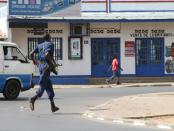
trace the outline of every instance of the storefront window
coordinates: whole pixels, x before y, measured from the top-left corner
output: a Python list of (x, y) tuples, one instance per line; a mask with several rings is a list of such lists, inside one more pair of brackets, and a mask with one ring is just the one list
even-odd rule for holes
[(145, 41), (141, 40), (137, 40), (137, 64), (147, 64), (147, 45)]

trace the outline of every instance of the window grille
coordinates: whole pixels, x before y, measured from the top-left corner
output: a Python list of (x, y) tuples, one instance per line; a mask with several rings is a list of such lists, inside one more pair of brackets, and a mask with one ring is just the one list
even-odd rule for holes
[[(52, 43), (53, 41), (54, 47), (54, 56), (53, 56), (55, 60), (62, 60), (62, 38), (52, 37), (54, 38), (51, 38)], [(29, 53), (30, 55), (30, 52), (34, 50), (38, 44), (43, 42), (43, 39), (41, 38), (28, 38), (28, 53), (29, 59), (31, 59)]]

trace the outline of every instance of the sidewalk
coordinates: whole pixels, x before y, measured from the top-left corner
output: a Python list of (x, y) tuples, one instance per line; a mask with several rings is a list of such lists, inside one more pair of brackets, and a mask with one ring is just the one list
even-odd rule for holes
[[(99, 105), (93, 108), (89, 108), (89, 110), (85, 112), (83, 116), (86, 118), (91, 119), (104, 121), (108, 121), (116, 123), (123, 123), (130, 124), (138, 126), (148, 126), (160, 128), (165, 129), (173, 129), (174, 131), (174, 93), (169, 93), (165, 92), (167, 93), (162, 93), (144, 94), (128, 96), (123, 97), (111, 100), (101, 105)], [(142, 83), (138, 84), (127, 84), (119, 85), (120, 88), (121, 87), (130, 87), (139, 86), (137, 87), (144, 86), (173, 86), (174, 84), (174, 83)], [(115, 87), (119, 87), (118, 86), (114, 85), (111, 86)]]
[[(107, 84), (91, 85), (53, 85), (53, 88), (113, 88), (128, 87), (136, 87), (151, 86), (174, 86), (174, 82), (164, 82), (160, 83), (122, 83), (121, 85), (113, 84)], [(36, 85), (36, 89), (38, 86), (39, 85)]]

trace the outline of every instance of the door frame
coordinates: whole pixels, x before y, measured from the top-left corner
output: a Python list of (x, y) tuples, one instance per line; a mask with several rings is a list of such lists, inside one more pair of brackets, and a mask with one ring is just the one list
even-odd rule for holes
[[(102, 38), (98, 37), (93, 37), (95, 38), (91, 38), (91, 76), (94, 77), (107, 77), (111, 75), (112, 71), (108, 72), (110, 73), (105, 73), (105, 75), (103, 76), (98, 76), (96, 73), (96, 76), (93, 72), (92, 57), (92, 43), (93, 45), (92, 40), (95, 39), (103, 39), (103, 41), (107, 40), (108, 39), (115, 39), (116, 41), (117, 43), (118, 41), (118, 46), (117, 44), (118, 48), (117, 52), (118, 50), (117, 56), (119, 64), (121, 61), (120, 57), (121, 59), (120, 55), (121, 57), (120, 51), (121, 53), (120, 48), (120, 37), (112, 37), (108, 38), (110, 37), (106, 38), (107, 37)], [(104, 62), (106, 67), (106, 69), (108, 69), (110, 65), (107, 65), (106, 62)], [(106, 50), (105, 51), (106, 53)]]
[[(158, 37), (160, 38), (136, 38), (135, 41), (135, 51), (136, 51), (135, 54), (136, 52), (135, 59), (135, 66), (136, 76), (164, 76), (165, 72), (164, 63), (165, 65), (164, 59), (165, 61), (164, 47), (165, 43), (163, 42), (165, 42), (163, 37)], [(161, 57), (162, 62), (159, 67), (163, 69), (164, 70), (160, 70), (162, 71), (158, 74), (151, 73), (151, 74), (147, 72), (146, 71), (142, 71), (142, 72), (146, 72), (145, 74), (140, 73), (139, 75), (138, 71), (137, 58), (138, 60), (137, 55), (137, 42), (136, 42), (137, 40), (141, 40), (143, 39), (148, 40), (146, 41), (157, 39), (162, 39), (159, 41), (162, 41), (162, 59)], [(152, 69), (152, 67), (155, 68), (152, 66), (156, 66), (153, 64), (149, 64), (150, 59), (151, 55), (150, 53), (148, 54), (147, 55), (147, 60), (148, 58), (147, 62), (148, 61), (147, 65), (143, 65), (147, 67), (146, 68)], [(147, 50), (148, 52), (146, 53), (150, 52), (151, 48), (150, 45), (147, 45)], [(147, 42), (147, 44), (151, 44), (148, 42)]]

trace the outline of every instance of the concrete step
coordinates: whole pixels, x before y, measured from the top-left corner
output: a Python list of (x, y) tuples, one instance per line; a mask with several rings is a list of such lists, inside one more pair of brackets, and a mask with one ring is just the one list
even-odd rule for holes
[[(151, 83), (155, 82), (153, 83), (158, 82), (156, 83), (163, 82), (174, 82), (174, 76), (170, 76), (158, 77), (137, 77), (131, 76), (133, 77), (121, 77), (120, 80), (121, 83)], [(106, 83), (106, 79), (108, 78), (104, 77), (102, 78), (89, 78), (89, 84), (102, 84)], [(111, 80), (111, 83), (116, 83), (117, 81), (115, 78), (112, 82)]]
[[(90, 84), (88, 85), (95, 84), (93, 85), (102, 84), (106, 84), (106, 79), (108, 79), (108, 77), (102, 77), (98, 78), (94, 77), (83, 77), (85, 78), (81, 77), (51, 77), (52, 83), (54, 84), (58, 84), (73, 85), (78, 84), (82, 85), (86, 85)], [(136, 76), (128, 77), (124, 77), (126, 76), (120, 78), (120, 80), (121, 83), (151, 83), (155, 82), (153, 83), (166, 82), (174, 82), (174, 76), (157, 77), (134, 77)], [(35, 77), (34, 82), (36, 84), (38, 84), (39, 80), (39, 76)], [(115, 80), (114, 80), (109, 83), (113, 83), (113, 84), (117, 82), (116, 78)]]

